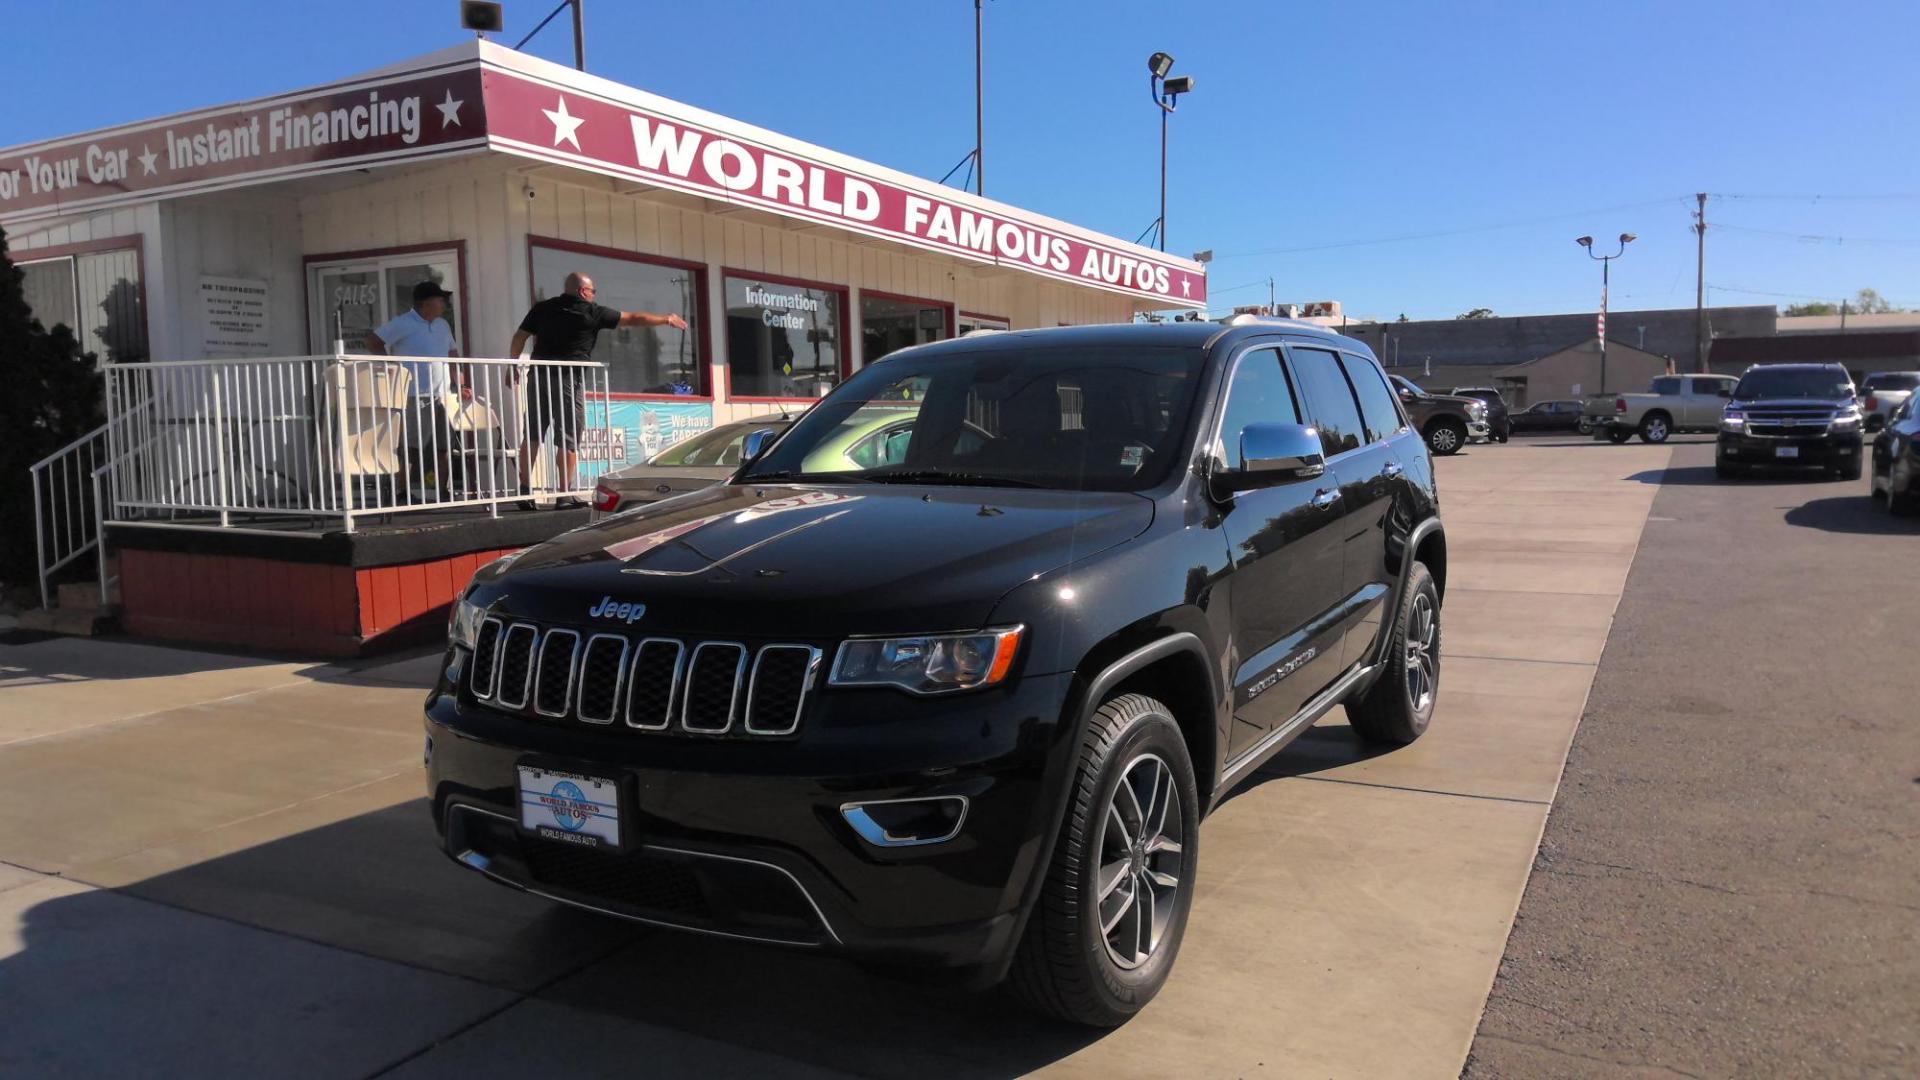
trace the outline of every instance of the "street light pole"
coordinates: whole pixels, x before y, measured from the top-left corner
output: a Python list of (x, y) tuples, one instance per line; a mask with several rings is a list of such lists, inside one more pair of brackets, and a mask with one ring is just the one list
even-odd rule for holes
[(1156, 52), (1149, 58), (1150, 82), (1150, 95), (1161, 112), (1160, 179), (1159, 217), (1155, 221), (1159, 250), (1166, 251), (1166, 189), (1168, 118), (1177, 108), (1178, 96), (1191, 92), (1194, 86), (1194, 79), (1189, 76), (1167, 77), (1174, 63), (1173, 57), (1163, 52)]
[(1576, 242), (1585, 249), (1591, 258), (1603, 262), (1603, 290), (1597, 328), (1600, 354), (1600, 395), (1607, 393), (1607, 362), (1606, 317), (1610, 292), (1610, 262), (1624, 253), (1625, 246), (1637, 238), (1634, 233), (1622, 233), (1619, 237), (1619, 248), (1614, 255), (1604, 257), (1594, 253), (1592, 236), (1583, 236), (1576, 238)]
[(983, 88), (983, 0), (975, 0), (976, 28), (976, 138), (975, 157), (976, 193), (984, 196), (984, 153)]

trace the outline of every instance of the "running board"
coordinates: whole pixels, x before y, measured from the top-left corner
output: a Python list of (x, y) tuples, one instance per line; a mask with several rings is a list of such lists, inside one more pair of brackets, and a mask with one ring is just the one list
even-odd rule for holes
[(1252, 747), (1226, 764), (1216, 791), (1223, 794), (1245, 775), (1282, 749), (1297, 735), (1342, 701), (1347, 691), (1379, 669), (1381, 665), (1358, 663), (1305, 705), (1295, 716), (1271, 732)]

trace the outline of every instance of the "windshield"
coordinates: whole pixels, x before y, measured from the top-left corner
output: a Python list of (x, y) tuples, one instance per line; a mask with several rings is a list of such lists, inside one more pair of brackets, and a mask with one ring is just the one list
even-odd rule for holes
[(899, 357), (866, 367), (814, 407), (746, 476), (745, 481), (801, 480), (983, 485), (1095, 491), (1138, 491), (1156, 484), (1181, 455), (1204, 354), (1190, 348), (992, 350)]
[(756, 430), (769, 429), (779, 433), (790, 424), (785, 420), (775, 419), (763, 421), (748, 421), (722, 425), (679, 442), (657, 454), (646, 463), (650, 466), (736, 466), (740, 463), (742, 447), (746, 435)]
[(1753, 400), (1775, 398), (1808, 398), (1830, 400), (1844, 400), (1854, 396), (1854, 386), (1844, 370), (1836, 368), (1763, 367), (1751, 370), (1742, 376), (1734, 392), (1734, 397), (1741, 400)]
[(1913, 390), (1920, 387), (1920, 373), (1880, 373), (1867, 375), (1861, 388), (1866, 391)]

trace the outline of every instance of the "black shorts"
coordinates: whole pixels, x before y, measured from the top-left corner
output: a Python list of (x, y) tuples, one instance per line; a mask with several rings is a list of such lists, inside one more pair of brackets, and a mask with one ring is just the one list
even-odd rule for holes
[(584, 399), (581, 382), (587, 369), (535, 367), (527, 380), (527, 442), (536, 444), (544, 439), (546, 430), (551, 426), (555, 446), (566, 451), (577, 451), (584, 410)]

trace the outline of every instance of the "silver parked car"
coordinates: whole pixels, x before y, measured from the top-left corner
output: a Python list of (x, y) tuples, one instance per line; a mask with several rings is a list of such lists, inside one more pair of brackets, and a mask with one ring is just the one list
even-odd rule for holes
[(598, 513), (608, 513), (698, 490), (731, 477), (740, 464), (744, 439), (752, 431), (768, 429), (780, 434), (798, 418), (795, 414), (780, 413), (763, 415), (716, 426), (659, 451), (645, 462), (611, 472), (600, 478), (594, 492), (593, 507)]

